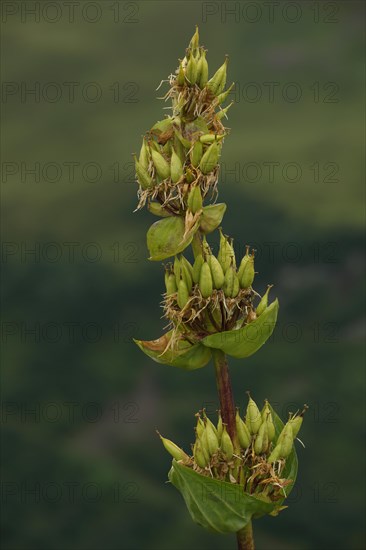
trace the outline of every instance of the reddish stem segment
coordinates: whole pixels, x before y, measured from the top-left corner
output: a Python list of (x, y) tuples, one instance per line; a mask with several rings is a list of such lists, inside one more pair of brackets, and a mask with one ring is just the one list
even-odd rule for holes
[(237, 538), (238, 550), (255, 550), (254, 541), (253, 537), (252, 524), (250, 520), (249, 523), (241, 530), (237, 533)]
[(236, 440), (236, 428), (235, 417), (236, 413), (235, 406), (229, 373), (228, 365), (225, 354), (221, 350), (213, 350), (213, 357), (216, 373), (216, 380), (220, 403), (221, 414), (223, 423), (225, 424), (228, 432), (235, 446)]

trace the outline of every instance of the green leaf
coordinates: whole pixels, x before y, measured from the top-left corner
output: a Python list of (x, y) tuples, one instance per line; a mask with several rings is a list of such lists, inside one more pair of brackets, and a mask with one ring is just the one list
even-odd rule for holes
[(218, 203), (220, 204), (211, 205), (204, 207), (203, 210), (200, 222), (200, 229), (206, 234), (211, 232), (215, 230), (221, 223), (227, 207), (225, 203)]
[(195, 231), (192, 230), (185, 235), (185, 223), (183, 217), (174, 216), (172, 217), (162, 219), (152, 224), (147, 233), (147, 244), (150, 254), (150, 260), (157, 261), (165, 259), (175, 255), (183, 251), (191, 242)]
[(277, 298), (256, 320), (244, 326), (243, 328), (234, 330), (221, 332), (208, 336), (201, 341), (207, 347), (219, 349), (236, 358), (243, 358), (248, 357), (253, 354), (266, 342), (273, 332), (277, 317), (279, 305)]
[(236, 532), (246, 526), (253, 516), (259, 517), (265, 514), (270, 514), (278, 508), (278, 504), (257, 497), (244, 492), (242, 486), (203, 476), (191, 469), (178, 463), (174, 459), (168, 477), (172, 484), (181, 492), (193, 521), (213, 532), (220, 533)]
[(186, 340), (182, 339), (178, 340), (173, 350), (171, 349), (166, 350), (172, 335), (172, 330), (156, 340), (148, 341), (134, 340), (142, 351), (156, 362), (184, 369), (189, 371), (198, 369), (203, 367), (211, 360), (211, 351), (207, 348), (199, 343), (193, 345)]

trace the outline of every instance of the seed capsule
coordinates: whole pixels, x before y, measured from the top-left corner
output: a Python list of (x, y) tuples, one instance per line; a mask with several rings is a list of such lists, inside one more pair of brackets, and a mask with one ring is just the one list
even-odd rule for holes
[(188, 184), (192, 183), (195, 179), (195, 177), (193, 173), (190, 169), (191, 168), (186, 168), (185, 177), (186, 181)]
[(260, 427), (254, 444), (254, 450), (257, 455), (258, 455), (266, 451), (269, 442), (267, 428), (267, 423), (263, 422)]
[(186, 264), (182, 262), (181, 263), (181, 275), (186, 285), (189, 294), (191, 292), (193, 284), (191, 273)]
[(239, 414), (239, 411), (237, 409), (236, 416), (236, 429), (239, 442), (242, 448), (242, 449), (246, 449), (249, 447), (251, 440), (251, 436), (247, 427), (241, 418)]
[(246, 424), (250, 433), (253, 434), (257, 434), (262, 423), (262, 420), (260, 412), (256, 404), (253, 399), (249, 395), (249, 400), (246, 412)]
[(176, 256), (175, 257), (173, 266), (174, 276), (175, 274), (176, 283), (177, 289), (181, 278), (181, 263), (180, 259)]
[(221, 439), (221, 448), (223, 452), (226, 456), (227, 460), (229, 460), (233, 457), (234, 449), (233, 444), (229, 435), (226, 429), (226, 427), (224, 424)]
[(265, 310), (268, 306), (268, 296), (269, 292), (273, 285), (268, 285), (267, 289), (265, 293), (261, 299), (259, 304), (256, 310), (256, 314), (258, 318)]
[(254, 255), (249, 255), (247, 249), (247, 255), (246, 253), (247, 258), (244, 264), (242, 271), (242, 275), (240, 280), (240, 284), (241, 288), (247, 288), (251, 287), (252, 284), (254, 279), (255, 274), (254, 267)]
[(200, 438), (197, 438), (194, 445), (193, 452), (193, 456), (196, 463), (199, 467), (203, 469), (204, 468), (208, 465), (208, 461), (207, 461), (204, 453), (202, 448), (202, 444)]
[(207, 422), (206, 423), (204, 434), (202, 437), (202, 441), (206, 441), (207, 445), (207, 449), (211, 457), (215, 452), (216, 452), (219, 447), (219, 443), (218, 440), (217, 435), (214, 430), (212, 424), (211, 424)]
[(157, 174), (163, 179), (165, 179), (169, 178), (170, 174), (170, 168), (168, 163), (165, 159), (161, 154), (153, 149), (151, 149), (151, 153), (153, 162), (156, 169)]
[(175, 277), (173, 273), (169, 273), (166, 279), (166, 292), (168, 296), (169, 296), (177, 292), (177, 289)]
[(179, 139), (175, 133), (173, 140), (173, 146), (176, 153), (180, 159), (182, 164), (183, 165), (185, 161), (185, 151), (184, 147)]
[(193, 52), (198, 49), (199, 45), (199, 35), (198, 26), (196, 26), (196, 29), (194, 35), (193, 35), (189, 44), (189, 50), (190, 48)]
[(212, 279), (213, 283), (213, 287), (216, 289), (221, 289), (224, 283), (225, 276), (222, 268), (218, 260), (214, 255), (210, 255), (208, 258), (208, 262), (211, 270)]
[(179, 157), (174, 150), (172, 150), (171, 159), (170, 169), (171, 173), (171, 178), (173, 183), (177, 183), (181, 178), (183, 175), (183, 168), (182, 163)]
[(288, 457), (292, 450), (293, 444), (293, 434), (291, 425), (289, 421), (285, 426), (282, 431), (278, 439), (277, 444), (281, 444), (281, 450), (280, 454), (282, 458), (286, 458)]
[(195, 141), (190, 153), (190, 160), (193, 167), (198, 167), (199, 164), (201, 160), (203, 153), (203, 146), (200, 140), (196, 141)]
[(158, 432), (157, 432), (166, 450), (170, 453), (172, 457), (178, 461), (181, 460), (188, 460), (189, 458), (187, 454), (173, 442), (172, 441), (161, 436), (162, 435)]
[(154, 182), (146, 170), (142, 167), (137, 159), (136, 155), (135, 158), (135, 169), (138, 182), (141, 186), (144, 189), (148, 189), (146, 188), (152, 187)]
[(225, 296), (229, 298), (230, 297), (232, 296), (234, 284), (234, 269), (232, 265), (225, 271), (223, 288)]
[(216, 99), (216, 104), (219, 105), (223, 103), (227, 98), (235, 84), (234, 81), (226, 91), (219, 94)]
[(186, 68), (185, 75), (190, 84), (193, 85), (195, 84), (197, 80), (198, 70), (197, 62), (192, 53), (189, 57), (188, 62)]
[(227, 238), (223, 234), (220, 227), (220, 245), (218, 255), (218, 260), (224, 272), (224, 274), (231, 265), (235, 268), (235, 255), (234, 250), (231, 244)]
[(217, 433), (218, 438), (219, 442), (220, 443), (221, 443), (221, 439), (223, 430), (223, 425), (222, 420), (221, 413), (219, 410), (218, 416)]
[(273, 421), (271, 410), (270, 410), (268, 401), (266, 399), (264, 409), (262, 413), (262, 421), (267, 423), (267, 426), (268, 438), (270, 442), (274, 440), (275, 434), (275, 427)]
[(204, 262), (201, 268), (200, 276), (199, 281), (199, 288), (203, 297), (205, 299), (211, 296), (212, 294), (213, 288), (213, 284), (211, 272), (208, 262)]
[(216, 114), (216, 118), (219, 120), (220, 120), (225, 116), (226, 116), (229, 109), (230, 109), (234, 102), (231, 102), (228, 106), (223, 109), (222, 109)]
[(213, 143), (213, 142), (222, 140), (225, 136), (225, 134), (219, 134), (221, 135), (216, 134), (212, 134), (208, 133), (210, 134), (202, 134), (204, 135), (200, 136), (199, 141), (204, 144), (208, 144)]
[(181, 260), (181, 264), (186, 266), (191, 276), (192, 276), (193, 271), (193, 267), (192, 266), (188, 260), (184, 255), (181, 255), (180, 260)]
[(182, 61), (180, 61), (180, 63), (176, 80), (177, 85), (179, 86), (183, 86), (185, 82), (184, 70), (183, 69)]
[(268, 463), (271, 464), (278, 460), (280, 458), (281, 452), (281, 445), (276, 445), (276, 446), (272, 451), (267, 460)]
[(147, 206), (148, 210), (153, 214), (157, 216), (166, 218), (171, 216), (171, 214), (157, 202), (149, 202)]
[(147, 171), (149, 166), (149, 150), (145, 139), (143, 139), (139, 157), (139, 163), (142, 168)]
[(203, 155), (199, 165), (200, 169), (203, 174), (207, 174), (211, 172), (216, 166), (218, 162), (219, 157), (220, 147), (219, 143), (216, 141), (210, 145)]
[(303, 419), (303, 417), (308, 407), (307, 405), (304, 405), (304, 408), (300, 415), (297, 415), (291, 418), (289, 422), (290, 422), (292, 428), (293, 436), (294, 440), (297, 436), (299, 431), (302, 425)]
[(215, 95), (219, 95), (223, 90), (225, 86), (226, 82), (227, 65), (228, 61), (228, 57), (226, 57), (225, 61), (222, 66), (218, 69), (211, 79), (208, 81), (207, 86), (211, 92)]
[(205, 425), (203, 421), (199, 415), (198, 414), (197, 419), (196, 432), (198, 437), (201, 438), (204, 431)]
[(187, 288), (187, 286), (184, 280), (182, 278), (179, 282), (178, 287), (177, 298), (177, 302), (180, 309), (183, 309), (186, 305), (189, 299), (189, 292)]
[(197, 185), (192, 187), (188, 195), (187, 203), (188, 207), (191, 211), (194, 214), (200, 210), (202, 209), (202, 205), (203, 203), (201, 191), (199, 186)]
[(200, 58), (198, 62), (198, 72), (199, 76), (198, 80), (198, 84), (201, 89), (203, 89), (207, 83), (208, 79), (208, 63), (206, 59), (206, 52), (202, 47)]
[(196, 258), (194, 262), (193, 268), (192, 275), (193, 282), (197, 284), (199, 281), (202, 266), (204, 262), (203, 256), (200, 253)]

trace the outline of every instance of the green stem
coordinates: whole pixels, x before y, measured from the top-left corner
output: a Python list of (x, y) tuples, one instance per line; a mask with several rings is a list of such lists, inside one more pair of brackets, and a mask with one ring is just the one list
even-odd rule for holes
[(255, 550), (253, 535), (252, 524), (250, 520), (249, 523), (242, 529), (238, 532), (237, 533), (237, 540), (238, 550)]

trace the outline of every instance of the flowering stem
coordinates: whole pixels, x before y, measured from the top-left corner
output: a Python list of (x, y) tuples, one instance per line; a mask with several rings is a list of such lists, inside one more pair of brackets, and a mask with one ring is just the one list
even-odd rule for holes
[(253, 536), (252, 524), (250, 520), (247, 525), (237, 533), (237, 538), (238, 550), (253, 550), (255, 549)]
[(223, 423), (226, 424), (227, 431), (229, 434), (235, 446), (236, 440), (236, 430), (235, 417), (236, 413), (234, 400), (229, 373), (228, 365), (226, 355), (220, 350), (216, 349), (212, 351), (216, 374), (216, 380), (220, 403), (221, 414)]

